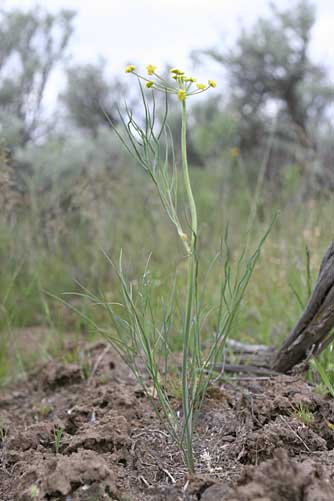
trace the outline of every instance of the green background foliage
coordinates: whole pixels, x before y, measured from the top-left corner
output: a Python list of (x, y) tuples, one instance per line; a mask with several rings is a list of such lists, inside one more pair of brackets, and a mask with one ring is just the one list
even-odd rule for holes
[[(51, 14), (41, 8), (28, 11), (0, 10), (0, 276), (1, 382), (8, 381), (22, 375), (37, 362), (52, 356), (63, 357), (69, 339), (90, 338), (96, 335), (86, 324), (50, 296), (79, 289), (78, 282), (96, 291), (103, 289), (112, 300), (117, 300), (121, 289), (101, 252), (101, 247), (114, 259), (122, 248), (126, 257), (126, 274), (135, 282), (143, 271), (150, 252), (157, 315), (162, 312), (163, 299), (177, 269), (178, 301), (186, 301), (183, 249), (161, 208), (153, 186), (135, 166), (112, 134), (106, 115), (118, 126), (118, 107), (124, 110), (124, 100), (139, 114), (137, 88), (118, 75), (109, 74), (103, 60), (88, 64), (75, 64), (68, 58), (75, 14), (68, 11)], [(228, 51), (221, 47), (209, 48), (192, 56), (201, 62), (214, 61), (226, 77), (226, 84), (189, 108), (188, 153), (199, 211), (201, 244), (199, 251), (207, 267), (220, 248), (222, 235), (229, 224), (232, 259), (242, 249), (257, 183), (260, 189), (251, 244), (257, 242), (278, 210), (280, 215), (265, 246), (234, 330), (235, 339), (278, 345), (298, 318), (300, 307), (293, 290), (305, 299), (307, 294), (304, 255), (305, 244), (310, 248), (313, 279), (330, 237), (328, 229), (332, 227), (332, 197), (334, 185), (331, 113), (334, 88), (327, 68), (312, 61), (309, 51), (316, 14), (310, 2), (300, 1), (284, 12), (274, 8), (268, 18), (259, 19), (251, 29), (241, 31), (234, 46)], [(64, 84), (55, 111), (51, 112), (45, 99), (54, 72), (61, 70)], [(170, 100), (169, 127), (178, 153), (181, 115)], [(181, 315), (173, 326), (172, 345), (175, 350), (181, 349), (180, 327)], [(215, 301), (218, 271), (207, 282), (208, 300)], [(108, 321), (99, 310), (91, 313), (98, 322)], [(76, 298), (76, 307), (86, 312), (89, 306)], [(187, 222), (188, 213), (181, 206), (182, 216)], [(216, 327), (212, 324), (207, 327), (207, 336)]]

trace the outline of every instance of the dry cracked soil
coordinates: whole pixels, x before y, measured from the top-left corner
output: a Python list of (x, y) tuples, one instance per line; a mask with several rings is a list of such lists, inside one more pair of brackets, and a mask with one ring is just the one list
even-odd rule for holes
[[(150, 404), (128, 369), (116, 354), (102, 342), (84, 348), (92, 361), (90, 373), (85, 375), (80, 365), (51, 362), (35, 370), (26, 380), (0, 390), (0, 501), (61, 500), (67, 501), (120, 500), (285, 501), (334, 501), (334, 399), (318, 395), (311, 386), (300, 376), (282, 376), (264, 379), (228, 380), (210, 389), (197, 426), (194, 445), (197, 462), (197, 475), (188, 476), (183, 466), (180, 454), (155, 416)], [(306, 410), (309, 419), (301, 419)]]

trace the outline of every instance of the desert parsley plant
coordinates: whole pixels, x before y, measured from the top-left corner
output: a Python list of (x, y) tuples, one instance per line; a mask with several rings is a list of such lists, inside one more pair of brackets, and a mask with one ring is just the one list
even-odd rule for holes
[[(188, 471), (193, 472), (195, 468), (193, 448), (193, 438), (196, 419), (210, 382), (217, 374), (214, 369), (223, 357), (224, 345), (232, 327), (259, 254), (262, 240), (254, 253), (247, 259), (245, 250), (233, 270), (228, 251), (222, 266), (222, 278), (218, 285), (218, 304), (208, 304), (199, 291), (206, 286), (199, 283), (199, 273), (200, 261), (198, 251), (199, 240), (197, 207), (191, 184), (191, 178), (187, 158), (187, 100), (217, 86), (211, 79), (205, 85), (177, 68), (171, 68), (169, 78), (162, 77), (155, 66), (149, 64), (145, 75), (139, 73), (134, 65), (128, 65), (125, 72), (137, 77), (143, 102), (144, 122), (137, 121), (127, 107), (124, 114), (120, 113), (122, 129), (110, 124), (123, 145), (152, 180), (160, 197), (161, 202), (183, 245), (187, 267), (187, 293), (185, 303), (181, 305), (183, 312), (182, 341), (182, 359), (180, 371), (182, 411), (176, 409), (168, 389), (168, 376), (174, 368), (170, 365), (170, 340), (178, 305), (175, 304), (176, 281), (168, 298), (164, 298), (164, 312), (162, 320), (158, 318), (153, 303), (153, 292), (148, 263), (141, 280), (135, 285), (128, 281), (122, 265), (122, 255), (117, 266), (110, 261), (116, 272), (121, 285), (122, 299), (119, 303), (111, 303), (87, 291), (83, 292), (97, 305), (102, 305), (107, 311), (110, 318), (112, 329), (103, 329), (93, 324), (109, 341), (127, 363), (144, 389), (161, 421), (179, 447)], [(169, 95), (178, 99), (182, 110), (181, 129), (181, 167), (185, 198), (183, 202), (189, 212), (188, 222), (183, 223), (179, 213), (178, 200), (178, 169), (176, 163), (173, 144), (167, 121), (168, 112), (167, 99)], [(214, 314), (216, 330), (209, 335), (209, 346), (203, 349), (203, 335), (207, 319)], [(166, 97), (166, 105), (162, 118), (158, 118), (154, 92), (162, 92)], [(146, 92), (153, 92), (150, 101), (146, 96)]]

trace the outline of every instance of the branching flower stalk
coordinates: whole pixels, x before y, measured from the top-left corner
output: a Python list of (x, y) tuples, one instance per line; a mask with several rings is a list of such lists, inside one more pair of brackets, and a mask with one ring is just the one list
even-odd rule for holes
[[(111, 329), (100, 328), (88, 316), (83, 317), (111, 343), (131, 369), (151, 401), (156, 413), (180, 449), (185, 464), (189, 472), (194, 472), (193, 436), (196, 419), (208, 386), (214, 377), (216, 364), (221, 361), (226, 339), (230, 333), (265, 237), (260, 242), (253, 255), (246, 260), (244, 253), (240, 256), (234, 275), (228, 251), (224, 264), (222, 282), (219, 288), (219, 300), (217, 305), (207, 305), (199, 295), (198, 222), (196, 203), (192, 190), (187, 155), (187, 113), (186, 104), (188, 97), (196, 95), (216, 86), (214, 80), (208, 80), (207, 84), (200, 83), (177, 68), (170, 69), (171, 80), (157, 74), (155, 65), (147, 65), (147, 77), (137, 73), (135, 65), (128, 65), (125, 71), (138, 77), (144, 111), (144, 122), (137, 121), (126, 106), (125, 115), (120, 113), (123, 132), (111, 123), (113, 129), (126, 149), (147, 173), (155, 185), (162, 204), (185, 249), (187, 262), (187, 293), (183, 319), (182, 336), (181, 396), (182, 406), (182, 415), (176, 410), (171, 400), (168, 387), (170, 343), (170, 336), (174, 326), (176, 281), (169, 299), (164, 297), (165, 313), (160, 324), (152, 303), (152, 288), (148, 263), (141, 282), (136, 289), (127, 279), (123, 270), (121, 256), (116, 267), (107, 255), (120, 281), (123, 298), (122, 303), (112, 303), (84, 289), (82, 295), (89, 298), (95, 305), (104, 307), (110, 318)], [(182, 109), (181, 144), (182, 171), (186, 197), (185, 202), (190, 214), (190, 220), (186, 232), (179, 216), (177, 170), (172, 137), (167, 124), (168, 106), (167, 96), (173, 94), (179, 99)], [(217, 314), (215, 322), (216, 330), (210, 337), (211, 344), (206, 352), (201, 348), (203, 327), (208, 317)], [(166, 98), (164, 116), (158, 120), (154, 92), (151, 97), (151, 106), (145, 96), (145, 88), (165, 93)], [(142, 371), (143, 365), (149, 377), (149, 382)]]
[[(146, 87), (156, 89), (168, 93), (175, 93), (181, 102), (182, 108), (181, 145), (182, 170), (186, 194), (191, 216), (190, 237), (183, 231), (178, 221), (176, 225), (178, 233), (186, 248), (187, 253), (188, 265), (187, 299), (183, 330), (182, 379), (182, 408), (184, 419), (184, 428), (181, 439), (184, 444), (184, 453), (187, 466), (190, 471), (194, 471), (193, 444), (193, 413), (201, 377), (199, 365), (201, 361), (199, 331), (198, 329), (193, 329), (193, 316), (195, 307), (194, 303), (197, 299), (197, 273), (198, 265), (196, 248), (198, 235), (198, 221), (196, 205), (192, 190), (187, 157), (187, 123), (186, 100), (187, 96), (196, 95), (217, 85), (213, 80), (209, 80), (207, 84), (197, 83), (195, 78), (185, 76), (183, 71), (176, 68), (169, 70), (176, 82), (177, 86), (172, 86), (156, 73), (156, 67), (152, 65), (147, 65), (147, 71), (150, 76), (156, 76), (156, 81), (149, 80), (135, 72), (135, 66), (131, 65), (126, 68), (126, 72), (136, 74), (139, 79), (146, 80)], [(190, 381), (189, 368), (189, 362), (198, 369), (192, 372), (192, 381)], [(193, 350), (190, 349), (193, 344)]]

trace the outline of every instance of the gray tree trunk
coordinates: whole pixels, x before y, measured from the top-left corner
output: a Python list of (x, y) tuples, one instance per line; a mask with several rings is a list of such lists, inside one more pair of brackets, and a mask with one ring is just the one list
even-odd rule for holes
[(279, 372), (284, 373), (288, 372), (297, 365), (302, 363), (306, 364), (308, 359), (312, 356), (318, 355), (333, 339), (333, 333), (331, 332), (334, 326), (334, 246), (332, 242), (322, 260), (318, 277), (313, 291), (306, 307), (301, 317), (275, 356), (271, 365), (273, 370)]

